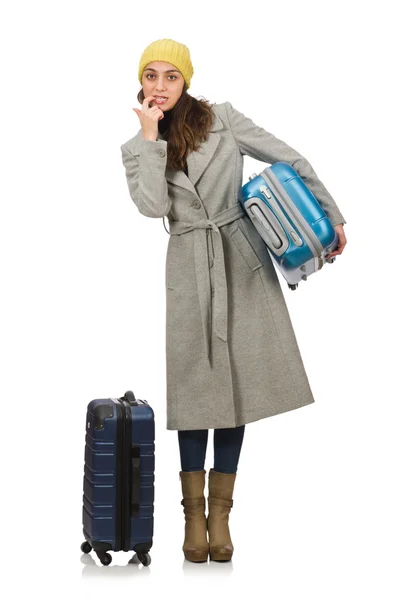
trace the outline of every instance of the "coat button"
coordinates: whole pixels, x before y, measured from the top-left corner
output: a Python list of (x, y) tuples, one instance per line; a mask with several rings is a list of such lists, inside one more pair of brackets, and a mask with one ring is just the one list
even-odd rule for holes
[(157, 152), (159, 156), (164, 157), (165, 155), (165, 150), (161, 148), (157, 149)]
[(209, 264), (210, 268), (212, 268), (214, 263), (212, 258), (209, 258)]
[(199, 200), (195, 200), (192, 205), (194, 208), (199, 209), (201, 206), (201, 204)]
[(211, 288), (211, 295), (214, 296), (215, 295), (215, 291), (214, 288)]

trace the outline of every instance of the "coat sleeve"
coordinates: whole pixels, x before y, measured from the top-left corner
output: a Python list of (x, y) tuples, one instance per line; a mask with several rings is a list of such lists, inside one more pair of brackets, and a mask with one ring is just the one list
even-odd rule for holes
[(125, 144), (121, 144), (122, 159), (124, 166), (130, 195), (137, 207), (140, 213), (148, 217), (159, 218), (166, 216), (171, 208), (171, 201), (168, 195), (168, 184), (165, 176), (165, 172), (167, 160), (167, 140), (158, 140), (154, 141), (141, 138), (140, 140), (139, 153), (133, 154), (128, 150)]
[(230, 128), (241, 153), (270, 164), (280, 161), (284, 161), (290, 164), (297, 171), (316, 198), (333, 226), (346, 222), (335, 201), (318, 177), (308, 160), (286, 143), (256, 124), (249, 118), (234, 108), (230, 102), (226, 102), (226, 110)]

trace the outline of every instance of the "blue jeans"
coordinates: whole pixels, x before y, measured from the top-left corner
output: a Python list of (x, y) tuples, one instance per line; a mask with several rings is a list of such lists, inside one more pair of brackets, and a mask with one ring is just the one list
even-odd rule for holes
[[(213, 438), (214, 446), (214, 470), (219, 472), (228, 473), (236, 473), (245, 430), (245, 425), (233, 428), (214, 429), (214, 434)], [(204, 469), (208, 437), (208, 429), (200, 430), (178, 430), (178, 438), (180, 451), (181, 467), (181, 471), (196, 471)]]

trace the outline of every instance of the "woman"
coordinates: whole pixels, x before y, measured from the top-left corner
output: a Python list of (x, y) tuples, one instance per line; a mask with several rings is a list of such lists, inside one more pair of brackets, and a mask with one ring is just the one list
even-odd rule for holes
[[(141, 214), (154, 218), (168, 217), (170, 234), (166, 262), (167, 429), (178, 430), (185, 529), (183, 549), (186, 559), (197, 562), (210, 560), (231, 560), (233, 548), (228, 522), (245, 424), (310, 404), (314, 401), (275, 268), (263, 241), (238, 201), (243, 175), (243, 154), (271, 164), (284, 160), (295, 168), (319, 201), (339, 236), (339, 247), (330, 255), (341, 254), (346, 243), (343, 227), (344, 219), (335, 202), (305, 158), (284, 142), (255, 124), (227, 102), (217, 105), (197, 100), (187, 93), (194, 72), (187, 46), (169, 39), (152, 42), (144, 51), (139, 64), (138, 77), (142, 87), (137, 97), (143, 109), (135, 109), (142, 129), (121, 147), (130, 195)], [(208, 483), (208, 518), (205, 514), (205, 459), (209, 428), (214, 428), (214, 468), (210, 469)]]

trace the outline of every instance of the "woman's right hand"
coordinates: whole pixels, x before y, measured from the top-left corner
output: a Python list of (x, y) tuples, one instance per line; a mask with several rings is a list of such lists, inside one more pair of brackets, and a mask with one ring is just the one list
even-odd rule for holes
[(149, 108), (149, 103), (154, 100), (154, 96), (149, 96), (144, 99), (142, 105), (142, 110), (134, 108), (133, 109), (138, 116), (142, 129), (142, 137), (151, 140), (156, 141), (158, 136), (158, 121), (164, 118), (164, 113), (157, 104)]

